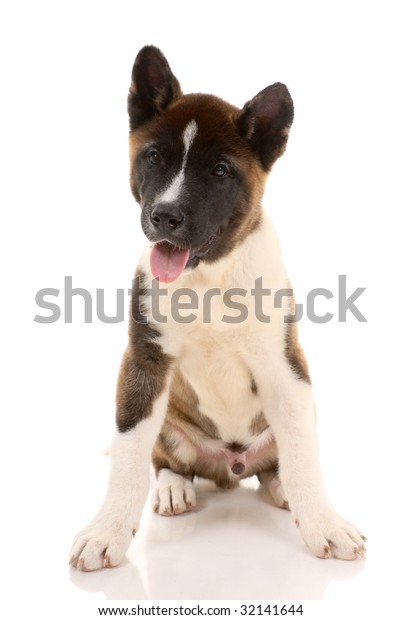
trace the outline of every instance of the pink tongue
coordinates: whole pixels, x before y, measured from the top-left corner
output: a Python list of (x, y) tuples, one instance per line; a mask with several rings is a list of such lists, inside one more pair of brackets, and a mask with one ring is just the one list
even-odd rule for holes
[(168, 243), (160, 243), (153, 246), (150, 257), (150, 265), (153, 276), (158, 277), (160, 282), (172, 282), (177, 279), (185, 268), (189, 258), (190, 252), (189, 250), (182, 250)]

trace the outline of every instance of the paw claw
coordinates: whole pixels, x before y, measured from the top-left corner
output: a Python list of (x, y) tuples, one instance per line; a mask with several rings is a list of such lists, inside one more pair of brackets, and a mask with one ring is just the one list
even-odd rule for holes
[(324, 553), (323, 557), (324, 559), (329, 558), (332, 556), (331, 550), (329, 545), (326, 545), (324, 548)]
[(303, 537), (308, 547), (316, 556), (325, 558), (332, 557), (344, 560), (354, 560), (361, 557), (365, 551), (365, 547), (363, 543), (364, 538), (360, 535), (355, 527), (348, 522), (344, 520), (335, 513), (331, 511), (304, 515), (302, 516), (300, 528)]
[(97, 570), (103, 568), (110, 568), (118, 565), (121, 561), (132, 540), (132, 524), (128, 524), (121, 520), (118, 515), (111, 515), (109, 513), (95, 518), (89, 525), (80, 532), (74, 541), (71, 552), (70, 560), (70, 564), (77, 569), (86, 572)]
[(86, 571), (86, 569), (84, 559), (80, 558), (82, 559), (79, 559), (76, 565), (77, 568), (82, 571)]

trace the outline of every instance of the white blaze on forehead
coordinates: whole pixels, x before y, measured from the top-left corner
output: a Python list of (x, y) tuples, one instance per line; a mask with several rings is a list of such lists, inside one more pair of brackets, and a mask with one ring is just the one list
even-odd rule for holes
[(184, 160), (186, 160), (189, 150), (193, 142), (198, 130), (197, 124), (195, 120), (191, 120), (188, 124), (183, 133), (182, 139), (183, 141), (185, 150), (184, 155)]
[(184, 184), (185, 176), (185, 170), (189, 151), (192, 145), (198, 130), (197, 124), (194, 119), (188, 123), (182, 135), (182, 139), (184, 146), (184, 153), (181, 168), (177, 175), (172, 180), (168, 187), (162, 193), (158, 195), (155, 201), (155, 204), (162, 202), (172, 202), (178, 198)]

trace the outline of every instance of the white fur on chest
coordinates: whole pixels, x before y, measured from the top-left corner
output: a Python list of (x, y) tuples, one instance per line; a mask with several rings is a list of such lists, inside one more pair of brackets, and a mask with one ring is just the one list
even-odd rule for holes
[[(228, 256), (213, 264), (200, 264), (196, 269), (186, 272), (176, 281), (170, 284), (160, 284), (160, 288), (168, 294), (159, 297), (159, 314), (167, 318), (165, 322), (154, 322), (149, 302), (144, 304), (151, 322), (161, 335), (159, 342), (165, 352), (175, 357), (182, 373), (188, 380), (198, 396), (200, 410), (214, 421), (223, 440), (245, 441), (249, 439), (251, 421), (263, 410), (258, 395), (251, 391), (252, 374), (245, 361), (251, 350), (257, 356), (259, 348), (268, 349), (272, 355), (283, 356), (285, 341), (285, 321), (286, 308), (276, 308), (274, 302), (275, 292), (288, 286), (288, 281), (275, 232), (269, 219), (265, 217), (261, 226)], [(172, 295), (179, 289), (189, 289), (195, 293), (198, 300), (197, 308), (181, 311), (181, 316), (194, 315), (195, 319), (188, 323), (176, 321), (171, 313)], [(233, 323), (227, 318), (239, 316), (238, 310), (227, 307), (224, 301), (224, 292), (238, 288), (242, 294), (231, 298), (243, 304), (247, 316), (245, 320)], [(262, 303), (263, 316), (270, 316), (270, 322), (262, 321), (257, 315), (254, 296), (251, 292), (258, 278), (262, 278), (263, 287), (271, 289), (271, 294), (263, 296)], [(139, 266), (149, 276), (149, 252), (145, 251)], [(215, 289), (221, 292), (212, 296), (210, 292)], [(186, 299), (184, 290), (182, 300)]]
[(218, 429), (220, 437), (226, 442), (237, 441), (245, 443), (249, 440), (251, 421), (261, 412), (261, 404), (258, 397), (251, 390), (251, 375), (249, 369), (244, 362), (239, 351), (235, 350), (221, 339), (216, 343), (210, 338), (204, 337), (198, 344), (197, 348), (185, 347), (179, 362), (180, 370), (194, 389), (198, 397), (200, 411), (212, 419)]

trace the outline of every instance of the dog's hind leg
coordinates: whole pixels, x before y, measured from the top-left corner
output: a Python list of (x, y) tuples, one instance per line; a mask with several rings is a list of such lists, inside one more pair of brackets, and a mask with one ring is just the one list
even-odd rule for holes
[(289, 509), (289, 505), (287, 500), (280, 480), (278, 475), (274, 469), (270, 469), (272, 470), (264, 471), (258, 474), (258, 478), (261, 485), (264, 489), (268, 490), (277, 507), (285, 509)]
[(191, 477), (181, 475), (172, 471), (168, 468), (163, 468), (158, 472), (157, 485), (153, 495), (152, 504), (154, 511), (163, 516), (171, 516), (181, 514), (192, 510), (196, 505), (196, 496)]

